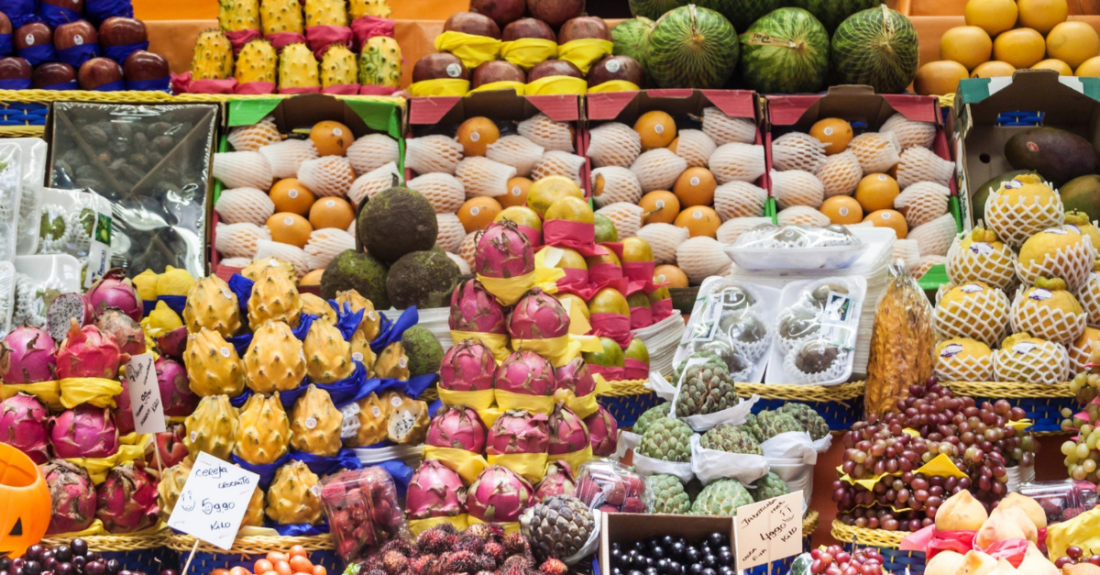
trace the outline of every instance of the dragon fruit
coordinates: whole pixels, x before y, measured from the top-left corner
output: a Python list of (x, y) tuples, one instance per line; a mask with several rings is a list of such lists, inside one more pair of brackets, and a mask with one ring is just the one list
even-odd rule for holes
[(121, 378), (122, 392), (114, 398), (116, 403), (116, 409), (114, 413), (114, 422), (120, 435), (126, 435), (136, 430), (135, 427), (131, 404), (128, 378)]
[(189, 387), (197, 395), (204, 397), (225, 394), (235, 397), (241, 394), (245, 385), (244, 374), (244, 366), (235, 347), (227, 342), (219, 332), (201, 327), (200, 332), (189, 334), (184, 355), (184, 364), (189, 377)]
[(20, 392), (0, 402), (0, 443), (11, 445), (26, 454), (37, 464), (45, 463), (48, 459), (48, 446), (47, 412), (41, 402), (34, 396)]
[(133, 355), (143, 354), (146, 350), (145, 336), (141, 325), (119, 309), (111, 307), (103, 310), (98, 314), (95, 325), (103, 333), (111, 334), (115, 339), (122, 353)]
[(548, 454), (553, 455), (559, 455), (581, 451), (589, 446), (589, 433), (583, 421), (571, 410), (563, 404), (559, 403), (555, 407), (548, 420), (549, 438)]
[(263, 465), (273, 463), (287, 453), (291, 436), (290, 422), (277, 393), (272, 396), (265, 396), (261, 394), (253, 394), (246, 402), (240, 412), (235, 445), (233, 452), (239, 458), (253, 465)]
[(130, 533), (148, 528), (155, 524), (159, 513), (157, 505), (157, 483), (150, 475), (132, 465), (123, 465), (112, 468), (108, 473), (106, 480), (97, 489), (96, 517), (102, 521), (107, 531), (113, 534)]
[(473, 482), (467, 492), (467, 508), (470, 515), (484, 522), (517, 522), (521, 513), (533, 502), (533, 489), (527, 481), (512, 471), (502, 466), (493, 465), (486, 468)]
[(78, 293), (62, 293), (54, 298), (50, 303), (46, 313), (47, 321), (47, 329), (50, 335), (56, 342), (64, 339), (71, 325), (71, 320), (76, 320), (81, 327), (93, 323), (95, 318), (95, 312), (94, 308), (85, 295)]
[(186, 327), (180, 327), (166, 333), (156, 339), (156, 345), (158, 350), (161, 354), (175, 359), (182, 360), (186, 348), (188, 337), (188, 332)]
[(492, 351), (486, 346), (476, 339), (467, 339), (459, 342), (444, 354), (440, 369), (440, 378), (439, 387), (445, 390), (467, 392), (493, 389), (493, 372), (497, 369)]
[(198, 404), (200, 398), (191, 391), (188, 377), (185, 367), (176, 361), (161, 356), (154, 364), (165, 415), (180, 417), (190, 415)]
[(549, 445), (548, 420), (547, 415), (519, 410), (509, 410), (496, 419), (488, 431), (486, 453), (492, 455), (497, 455), (531, 453), (548, 453)]
[(184, 441), (186, 434), (186, 426), (182, 423), (168, 424), (165, 432), (155, 434), (155, 446), (156, 454), (150, 452), (146, 458), (147, 463), (152, 466), (157, 465), (156, 461), (159, 456), (162, 467), (167, 468), (178, 464), (188, 457), (189, 452)]
[(57, 375), (59, 379), (86, 377), (91, 378), (117, 379), (120, 363), (128, 360), (130, 356), (121, 354), (119, 347), (113, 336), (102, 332), (93, 325), (79, 326), (76, 320), (72, 318), (69, 331), (57, 354)]
[(499, 302), (475, 279), (470, 279), (456, 288), (452, 295), (449, 319), (450, 330), (480, 333), (506, 334), (505, 311)]
[(307, 373), (311, 382), (323, 384), (328, 384), (345, 379), (353, 374), (356, 365), (352, 362), (352, 353), (351, 346), (334, 324), (321, 321), (314, 321), (311, 325), (303, 343), (303, 347), (307, 360)]
[(577, 357), (565, 365), (555, 370), (556, 384), (556, 389), (563, 389), (568, 390), (578, 397), (589, 395), (595, 391), (596, 382), (586, 362), (581, 357)]
[(36, 327), (27, 325), (19, 327), (9, 333), (0, 344), (0, 377), (6, 384), (26, 384), (52, 380), (55, 378), (57, 349), (54, 339), (46, 332)]
[(298, 451), (326, 457), (336, 456), (342, 446), (341, 439), (341, 432), (343, 421), (343, 415), (335, 406), (328, 391), (310, 384), (306, 392), (299, 397), (290, 413), (291, 445)]
[(575, 490), (575, 480), (571, 467), (567, 462), (559, 460), (549, 463), (544, 477), (535, 488), (534, 499), (540, 502), (549, 497), (559, 495), (572, 495)]
[(597, 412), (586, 418), (584, 422), (588, 430), (594, 456), (610, 456), (616, 453), (617, 447), (617, 423), (615, 418), (601, 405)]
[(158, 498), (158, 505), (162, 518), (166, 521), (171, 514), (175, 505), (192, 470), (193, 463), (190, 458), (186, 458), (178, 464), (164, 470), (160, 481), (157, 486)]
[(392, 391), (388, 400), (384, 395), (383, 400), (389, 402), (392, 407), (387, 420), (387, 438), (394, 443), (403, 444), (416, 444), (422, 442), (426, 435), (430, 422), (427, 403), (398, 395)]
[(198, 332), (203, 328), (217, 331), (224, 337), (232, 337), (240, 328), (240, 310), (237, 295), (229, 289), (227, 282), (216, 276), (201, 277), (192, 285), (187, 294), (187, 299), (182, 318), (187, 329), (192, 332)]
[(240, 423), (238, 410), (230, 404), (228, 397), (224, 395), (205, 396), (191, 415), (186, 418), (185, 423), (187, 433), (184, 440), (189, 452), (195, 456), (201, 451), (228, 462), (235, 444)]
[(426, 460), (410, 479), (406, 497), (406, 507), (410, 519), (426, 519), (434, 517), (452, 517), (463, 513), (466, 500), (466, 490), (457, 474), (437, 460)]
[(506, 279), (517, 277), (533, 272), (535, 268), (534, 259), (534, 251), (528, 239), (511, 220), (503, 220), (489, 225), (478, 239), (475, 254), (475, 272), (481, 276)]
[(324, 517), (320, 496), (321, 492), (319, 478), (301, 461), (291, 460), (276, 471), (266, 497), (267, 505), (266, 510), (268, 517), (278, 524), (318, 524)]
[(88, 301), (99, 314), (109, 307), (118, 308), (136, 322), (140, 322), (143, 315), (143, 304), (132, 282), (127, 278), (124, 270), (120, 268), (115, 268), (108, 271), (87, 291), (86, 296)]
[(431, 446), (461, 449), (479, 454), (483, 453), (485, 448), (487, 430), (476, 410), (468, 406), (444, 406), (432, 419), (429, 428), (426, 443)]
[[(299, 387), (306, 375), (307, 368), (303, 344), (294, 334), (288, 324), (280, 321), (268, 321), (257, 328), (243, 360), (246, 384), (256, 393), (271, 393), (275, 391), (289, 391)], [(280, 277), (269, 273), (266, 277)]]
[(119, 447), (119, 435), (109, 409), (103, 409), (84, 404), (50, 419), (50, 431), (51, 444), (56, 456), (63, 459), (82, 458), (101, 458), (108, 457), (116, 453)]
[(47, 534), (57, 534), (78, 532), (88, 528), (95, 519), (97, 497), (95, 488), (86, 469), (63, 460), (53, 460), (41, 465), (41, 471), (49, 488), (52, 506), (52, 511)]
[(550, 362), (532, 351), (520, 350), (509, 356), (496, 370), (494, 374), (494, 387), (499, 390), (528, 395), (545, 396), (552, 396), (556, 383), (554, 369)]
[(255, 282), (248, 303), (248, 320), (254, 330), (270, 320), (281, 321), (293, 326), (298, 326), (301, 309), (301, 303), (298, 291), (294, 281), (290, 279), (276, 267), (265, 267)]
[(512, 338), (519, 339), (552, 339), (568, 335), (570, 321), (569, 316), (561, 302), (537, 287), (532, 289), (518, 301), (508, 318), (508, 331)]

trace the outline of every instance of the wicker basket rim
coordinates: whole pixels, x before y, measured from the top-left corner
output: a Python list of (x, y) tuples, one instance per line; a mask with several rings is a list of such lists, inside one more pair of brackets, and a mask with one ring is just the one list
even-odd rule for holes
[[(225, 550), (201, 541), (196, 549), (200, 552), (211, 553), (224, 553), (248, 555), (265, 555), (273, 549), (288, 548), (295, 545), (300, 545), (308, 551), (319, 551), (336, 549), (330, 533), (312, 536), (298, 537), (270, 536), (254, 536), (238, 537), (229, 551)], [(175, 551), (188, 554), (195, 545), (196, 539), (192, 536), (184, 534), (169, 533), (166, 538), (166, 546)]]
[(67, 545), (77, 538), (86, 541), (90, 550), (98, 552), (132, 551), (157, 548), (165, 545), (167, 534), (166, 530), (154, 533), (140, 534), (112, 534), (81, 536), (69, 536), (63, 535), (47, 536), (42, 539), (43, 544), (54, 545)]
[(898, 531), (898, 532), (874, 529), (861, 528), (847, 525), (835, 519), (832, 523), (831, 535), (836, 539), (845, 543), (850, 543), (868, 546), (883, 547), (895, 549), (899, 548), (902, 540), (911, 533)]
[(946, 382), (945, 385), (954, 392), (973, 397), (1014, 398), (1071, 398), (1076, 396), (1070, 391), (1069, 382), (1053, 384), (1038, 384), (1022, 382)]

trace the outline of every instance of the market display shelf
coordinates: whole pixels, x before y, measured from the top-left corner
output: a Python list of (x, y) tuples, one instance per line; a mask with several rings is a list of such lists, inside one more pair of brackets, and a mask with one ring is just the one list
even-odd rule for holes
[(846, 430), (863, 417), (863, 399), (865, 387), (865, 381), (856, 381), (833, 386), (778, 384), (736, 383), (736, 390), (739, 397), (748, 398), (757, 395), (760, 399), (752, 411), (757, 412), (767, 409), (776, 409), (787, 403), (793, 402), (806, 404), (818, 412), (826, 421), (832, 431)]
[(1037, 434), (1048, 435), (1064, 433), (1061, 428), (1061, 422), (1064, 418), (1060, 413), (1063, 408), (1078, 409), (1079, 405), (1067, 382), (1049, 385), (1018, 382), (950, 382), (944, 384), (957, 395), (973, 397), (979, 403), (986, 401), (994, 402), (1000, 399), (1006, 399), (1014, 407), (1022, 407), (1027, 413), (1027, 417), (1035, 422), (1030, 431)]
[(314, 565), (323, 565), (329, 573), (337, 574), (343, 572), (344, 567), (343, 562), (335, 553), (335, 544), (330, 534), (299, 537), (265, 536), (238, 536), (229, 552), (201, 541), (195, 547), (196, 539), (189, 535), (170, 532), (167, 536), (167, 547), (173, 551), (182, 568), (193, 548), (197, 550), (191, 564), (191, 571), (197, 573), (209, 573), (215, 569), (231, 569), (239, 565), (251, 570), (256, 560), (263, 558), (271, 551), (285, 551), (296, 545), (303, 547)]
[(847, 525), (835, 520), (832, 522), (831, 535), (849, 551), (859, 548), (875, 548), (884, 558), (884, 570), (895, 573), (909, 573), (913, 575), (920, 575), (924, 573), (926, 560), (925, 553), (917, 551), (903, 551), (899, 550), (902, 539), (909, 535), (909, 532), (900, 532), (862, 528)]
[(41, 541), (42, 545), (50, 547), (70, 544), (75, 539), (82, 539), (87, 543), (89, 552), (100, 553), (105, 560), (116, 559), (121, 565), (121, 569), (132, 571), (140, 571), (148, 573), (158, 573), (165, 569), (178, 569), (178, 555), (166, 546), (167, 532), (162, 530), (154, 533), (139, 533), (135, 534), (78, 536), (65, 534), (48, 536)]

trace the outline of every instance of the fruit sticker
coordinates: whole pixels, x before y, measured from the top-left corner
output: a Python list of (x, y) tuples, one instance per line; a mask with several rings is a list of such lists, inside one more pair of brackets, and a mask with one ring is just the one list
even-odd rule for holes
[(975, 254), (984, 256), (991, 255), (994, 251), (993, 246), (987, 243), (981, 242), (976, 242), (971, 244), (969, 248)]
[(940, 357), (945, 359), (953, 357), (963, 351), (963, 346), (957, 343), (953, 343), (946, 346), (941, 350)]
[(1032, 300), (1039, 301), (1049, 300), (1052, 296), (1052, 292), (1046, 289), (1042, 288), (1037, 288), (1031, 292), (1028, 297)]
[(1030, 353), (1038, 347), (1036, 344), (1029, 342), (1021, 342), (1013, 346), (1012, 350), (1014, 354), (1019, 355), (1024, 355)]
[(1026, 144), (1027, 149), (1032, 152), (1038, 152), (1039, 150), (1039, 146), (1033, 142), (1029, 141)]
[(446, 73), (449, 77), (453, 78), (457, 78), (461, 76), (462, 70), (461, 65), (453, 63), (446, 66)]
[(606, 62), (605, 68), (608, 72), (613, 74), (619, 72), (621, 67), (619, 61), (613, 59)]
[(968, 284), (959, 288), (965, 293), (975, 293), (980, 292), (984, 289), (982, 286), (975, 284)]

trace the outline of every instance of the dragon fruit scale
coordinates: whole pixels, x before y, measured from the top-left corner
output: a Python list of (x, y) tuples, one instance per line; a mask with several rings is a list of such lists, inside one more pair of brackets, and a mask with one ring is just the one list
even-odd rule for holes
[(527, 237), (520, 231), (515, 223), (509, 220), (489, 224), (478, 240), (475, 253), (475, 272), (481, 276), (506, 279), (517, 277), (534, 272), (534, 251)]
[(76, 320), (81, 327), (93, 323), (95, 318), (95, 310), (84, 294), (71, 292), (57, 295), (50, 303), (46, 313), (47, 323), (47, 329), (52, 339), (56, 342), (62, 341), (70, 328), (71, 320)]
[(507, 334), (507, 330), (504, 309), (477, 279), (471, 279), (458, 286), (452, 294), (449, 318), (449, 326), (451, 330), (479, 333)]
[(241, 524), (242, 527), (263, 527), (265, 515), (264, 511), (265, 501), (265, 497), (263, 492), (258, 486), (254, 491), (247, 508)]
[(533, 489), (527, 481), (512, 471), (502, 466), (490, 465), (476, 478), (467, 491), (467, 508), (470, 515), (484, 522), (516, 522), (523, 511), (533, 503)]
[(553, 455), (561, 455), (581, 451), (589, 446), (589, 433), (582, 419), (571, 410), (563, 404), (559, 403), (555, 407), (548, 420), (549, 440), (548, 454)]
[(47, 410), (35, 396), (20, 392), (0, 402), (0, 443), (11, 445), (26, 454), (37, 464), (45, 463), (48, 459), (48, 439)]
[(63, 460), (52, 460), (40, 466), (41, 471), (49, 488), (52, 507), (51, 517), (47, 534), (73, 533), (87, 529), (95, 519), (97, 497), (95, 487), (86, 469)]
[(511, 337), (517, 339), (552, 339), (568, 335), (570, 321), (568, 313), (559, 300), (536, 287), (532, 289), (518, 301), (508, 317), (508, 330)]
[(556, 384), (554, 369), (550, 362), (536, 353), (531, 351), (520, 350), (514, 353), (504, 360), (494, 373), (494, 387), (498, 390), (506, 391), (524, 395), (547, 396), (552, 395)]
[(146, 348), (145, 334), (140, 324), (118, 308), (108, 307), (100, 312), (97, 317), (95, 325), (103, 333), (112, 335), (115, 339), (121, 352), (132, 356), (144, 353)]
[(201, 399), (190, 390), (188, 375), (185, 367), (178, 362), (162, 356), (154, 363), (164, 414), (167, 416), (184, 417), (191, 414)]
[(190, 388), (197, 396), (204, 397), (219, 395), (239, 396), (244, 390), (244, 366), (234, 346), (226, 341), (219, 332), (201, 327), (199, 332), (188, 335), (186, 348), (183, 355), (184, 363), (188, 375)]
[(444, 406), (432, 419), (429, 427), (426, 444), (437, 447), (461, 449), (478, 454), (484, 453), (486, 441), (487, 430), (476, 410), (468, 406)]
[(288, 452), (291, 430), (288, 417), (279, 399), (278, 392), (271, 396), (260, 394), (254, 394), (246, 401), (239, 414), (239, 425), (236, 432), (236, 443), (233, 449), (235, 455), (253, 465), (264, 465), (273, 463)]
[(321, 521), (324, 516), (319, 495), (321, 492), (319, 479), (302, 461), (291, 460), (276, 471), (273, 480), (268, 489), (266, 497), (266, 515), (273, 521), (280, 524), (315, 524)]
[(189, 452), (185, 444), (186, 428), (183, 423), (168, 424), (165, 432), (155, 434), (154, 443), (155, 454), (149, 453), (146, 457), (146, 462), (152, 466), (157, 465), (158, 456), (162, 467), (170, 467), (178, 464), (189, 457)]
[(336, 456), (342, 446), (341, 439), (341, 432), (343, 421), (343, 415), (335, 406), (328, 392), (310, 384), (305, 393), (300, 396), (291, 411), (291, 444), (296, 450), (326, 457)]
[(130, 533), (148, 528), (155, 524), (159, 513), (157, 505), (157, 483), (150, 475), (134, 466), (129, 464), (114, 467), (108, 472), (106, 480), (97, 489), (96, 517), (101, 520), (108, 532), (113, 534)]
[(193, 462), (188, 458), (165, 470), (157, 487), (158, 498), (157, 502), (163, 520), (167, 520), (171, 514), (175, 505), (192, 470)]
[(617, 437), (618, 431), (616, 419), (601, 405), (597, 412), (586, 418), (584, 422), (588, 430), (593, 453), (596, 456), (607, 457), (615, 454), (617, 449)]
[(245, 380), (250, 389), (258, 393), (271, 393), (275, 391), (289, 391), (299, 387), (306, 375), (307, 369), (303, 343), (295, 337), (288, 324), (280, 321), (267, 321), (254, 332), (253, 338), (244, 357)]
[(248, 319), (251, 326), (255, 329), (270, 320), (284, 322), (292, 326), (297, 326), (301, 309), (301, 302), (296, 285), (276, 268), (268, 267), (263, 270), (253, 286), (248, 305)]
[(224, 395), (205, 396), (191, 415), (185, 419), (186, 432), (185, 443), (191, 455), (196, 456), (201, 451), (228, 462), (235, 444), (240, 424), (238, 410), (230, 404), (228, 397)]
[(354, 372), (355, 366), (351, 357), (352, 352), (350, 343), (344, 340), (343, 336), (334, 324), (315, 320), (311, 325), (303, 344), (303, 348), (307, 359), (306, 368), (310, 381), (323, 384), (333, 383), (347, 378)]
[(548, 428), (548, 419), (547, 415), (519, 410), (509, 410), (496, 419), (488, 431), (486, 443), (486, 453), (492, 455), (498, 455), (532, 453), (548, 453), (550, 442)]
[(84, 404), (50, 419), (50, 437), (53, 450), (56, 456), (63, 459), (84, 458), (104, 458), (115, 454), (119, 447), (119, 435), (109, 409), (103, 409)]
[(458, 474), (441, 463), (437, 460), (426, 460), (410, 479), (406, 497), (406, 507), (410, 519), (426, 519), (434, 517), (452, 517), (465, 512), (466, 490)]
[(144, 312), (143, 304), (133, 284), (126, 276), (125, 270), (117, 267), (106, 272), (85, 294), (88, 301), (98, 313), (102, 313), (106, 308), (113, 307), (118, 308), (136, 322), (140, 322)]
[(24, 384), (55, 380), (57, 345), (47, 331), (28, 325), (15, 328), (0, 343), (0, 377), (6, 384)]
[(224, 337), (232, 337), (241, 328), (239, 302), (235, 293), (230, 290), (226, 282), (216, 276), (200, 277), (187, 292), (187, 300), (183, 313), (183, 321), (189, 332), (195, 333), (204, 328), (219, 332)]
[(465, 392), (472, 391), (482, 391), (492, 389), (493, 385), (493, 374), (497, 366), (492, 351), (477, 339), (467, 339), (459, 342), (444, 354), (440, 369), (440, 388), (445, 390)]
[(549, 463), (544, 477), (535, 488), (534, 501), (542, 501), (548, 497), (559, 495), (573, 495), (575, 488), (575, 480), (571, 466), (565, 461), (558, 460)]
[(577, 398), (589, 395), (595, 391), (596, 382), (587, 364), (582, 357), (577, 357), (565, 365), (555, 369), (556, 389), (570, 390)]
[(121, 353), (118, 345), (113, 336), (102, 332), (95, 325), (78, 326), (77, 321), (72, 318), (69, 331), (57, 354), (57, 375), (59, 379), (88, 377), (87, 378), (117, 379), (120, 363), (128, 362), (129, 356)]

